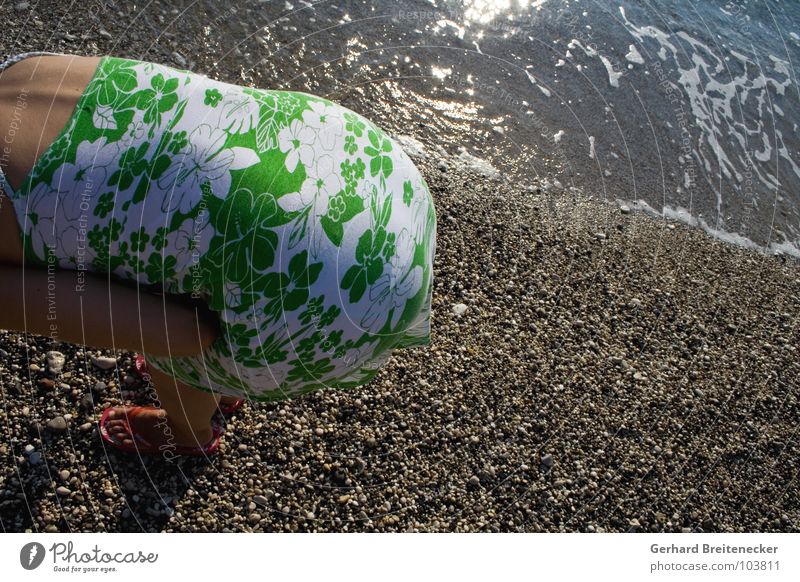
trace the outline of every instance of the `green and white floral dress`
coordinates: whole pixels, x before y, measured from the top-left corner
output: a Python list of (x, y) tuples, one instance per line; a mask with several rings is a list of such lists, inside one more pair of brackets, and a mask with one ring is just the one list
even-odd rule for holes
[(200, 356), (167, 358), (145, 354), (149, 364), (197, 388), (264, 401), (285, 399), (320, 388), (349, 388), (368, 382), (396, 348), (429, 344), (431, 300), (436, 218), (433, 202), (423, 179), (407, 155), (383, 131), (359, 115), (322, 98), (298, 92), (260, 90), (218, 82), (190, 72), (146, 62), (104, 56), (65, 128), (35, 165), (22, 187), (11, 195), (24, 238), (27, 259), (45, 265), (50, 259), (63, 268), (112, 273), (120, 278), (159, 286), (169, 294), (191, 294), (219, 313), (222, 333), (215, 343)]

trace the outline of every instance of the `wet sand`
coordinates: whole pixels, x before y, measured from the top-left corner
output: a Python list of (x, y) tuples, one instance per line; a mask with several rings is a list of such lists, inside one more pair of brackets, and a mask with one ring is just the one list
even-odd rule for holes
[[(512, 184), (462, 170), (454, 160), (432, 156), (419, 162), (437, 204), (438, 225), (432, 346), (400, 351), (371, 384), (349, 392), (324, 391), (285, 404), (247, 405), (229, 421), (221, 453), (211, 459), (143, 459), (104, 448), (95, 425), (104, 407), (141, 397), (123, 390), (132, 354), (101, 352), (119, 361), (116, 369), (102, 370), (88, 360), (100, 353), (13, 332), (0, 332), (0, 525), (4, 531), (795, 531), (800, 524), (798, 422), (800, 269), (792, 258), (761, 255), (711, 239), (705, 233), (564, 190)], [(34, 48), (45, 31), (28, 24), (10, 44)], [(66, 355), (61, 373), (48, 373), (45, 353), (53, 348)], [(95, 32), (85, 42), (107, 49), (109, 40)]]

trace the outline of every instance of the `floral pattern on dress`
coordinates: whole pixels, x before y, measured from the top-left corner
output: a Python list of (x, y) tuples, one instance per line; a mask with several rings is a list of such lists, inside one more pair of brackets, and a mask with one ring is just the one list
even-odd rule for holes
[(435, 210), (425, 182), (407, 155), (378, 127), (357, 114), (327, 100), (303, 93), (242, 88), (162, 65), (104, 56), (67, 126), (36, 163), (24, 185), (14, 195), (13, 202), (24, 234), (27, 259), (44, 264), (53, 256), (62, 268), (110, 272), (119, 278), (163, 287), (166, 292), (201, 297), (219, 315), (222, 334), (209, 348), (197, 356), (169, 358), (146, 354), (150, 364), (196, 388), (268, 401), (289, 398), (322, 388), (351, 388), (370, 380), (397, 347), (429, 344), (433, 261), (435, 250)]

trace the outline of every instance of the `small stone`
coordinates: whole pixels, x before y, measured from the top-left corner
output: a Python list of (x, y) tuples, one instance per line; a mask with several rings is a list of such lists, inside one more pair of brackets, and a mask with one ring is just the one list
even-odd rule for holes
[(454, 304), (451, 309), (452, 309), (453, 314), (458, 317), (462, 316), (467, 310), (468, 308), (467, 304), (459, 303), (458, 304)]
[(65, 469), (66, 470), (62, 470), (59, 472), (59, 476), (62, 481), (66, 481), (68, 480), (70, 476), (70, 472), (69, 471)]
[(55, 383), (52, 379), (46, 378), (42, 378), (37, 381), (37, 385), (41, 388), (47, 390), (51, 390), (55, 387)]
[(94, 366), (102, 370), (110, 370), (117, 366), (117, 362), (116, 358), (106, 357), (92, 357), (91, 361)]
[(338, 503), (344, 505), (348, 503), (350, 501), (351, 497), (350, 495), (340, 495), (338, 498)]
[(636, 371), (633, 375), (633, 378), (638, 381), (642, 381), (646, 379), (646, 375), (641, 372)]
[(602, 232), (598, 232), (594, 235), (597, 240), (602, 241), (607, 239), (606, 234)]
[(185, 66), (187, 63), (186, 58), (178, 52), (173, 52), (172, 55), (173, 58), (179, 66)]
[(315, 518), (315, 516), (314, 512), (310, 511), (307, 511), (305, 516), (307, 520), (314, 520)]
[(68, 488), (64, 486), (59, 486), (56, 490), (57, 495), (64, 497), (68, 496), (71, 494), (71, 490)]
[(248, 517), (248, 520), (252, 523), (256, 523), (260, 521), (262, 516), (258, 513), (253, 512), (255, 513), (251, 513)]
[(24, 2), (19, 2), (14, 6), (15, 10), (19, 11), (23, 11), (28, 9), (30, 5), (30, 2), (26, 2), (22, 1)]
[(29, 444), (24, 447), (24, 452), (29, 454), (35, 450), (35, 447), (33, 445)]
[(554, 459), (552, 455), (553, 454), (547, 454), (541, 457), (541, 462), (545, 467), (550, 468), (552, 467), (554, 463)]
[(101, 381), (97, 381), (93, 387), (94, 394), (101, 395), (105, 394), (107, 387), (105, 383)]
[(624, 204), (619, 207), (621, 213), (624, 214), (629, 214), (631, 211), (630, 207)]
[(262, 506), (266, 506), (268, 503), (268, 498), (263, 495), (257, 495), (253, 497), (253, 502), (257, 504)]
[(102, 37), (108, 39), (113, 39), (113, 37), (111, 33), (110, 33), (106, 30), (102, 28), (98, 30), (98, 34)]
[(48, 533), (56, 533), (59, 531), (58, 527), (54, 524), (50, 524), (46, 526), (44, 531)]
[(63, 36), (64, 40), (71, 42), (78, 40), (77, 36), (70, 33), (64, 33)]
[(248, 450), (248, 446), (246, 444), (242, 443), (238, 445), (237, 450), (241, 452), (245, 452)]
[(113, 498), (115, 495), (114, 491), (110, 489), (105, 489), (103, 492), (106, 498)]
[(35, 372), (37, 372), (41, 370), (40, 366), (34, 363), (33, 363), (29, 365), (29, 367), (30, 371)]
[(474, 476), (471, 476), (468, 482), (470, 486), (476, 486), (480, 485), (480, 480), (476, 475), (472, 475)]
[(41, 453), (35, 451), (31, 453), (30, 454), (28, 458), (30, 464), (32, 465), (36, 465), (40, 464), (42, 460), (42, 456)]
[(48, 372), (54, 375), (61, 374), (65, 361), (65, 357), (63, 353), (56, 351), (50, 351), (46, 353), (46, 360), (47, 364)]
[(87, 411), (91, 412), (94, 407), (94, 400), (91, 394), (86, 394), (80, 398), (80, 406)]
[(67, 420), (62, 416), (57, 416), (47, 422), (47, 427), (51, 430), (58, 432), (62, 432), (67, 430)]

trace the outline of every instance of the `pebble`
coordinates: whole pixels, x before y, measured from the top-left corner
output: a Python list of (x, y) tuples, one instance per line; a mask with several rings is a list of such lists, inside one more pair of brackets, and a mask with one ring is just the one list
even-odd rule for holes
[(28, 9), (31, 3), (27, 2), (19, 2), (13, 7), (18, 11), (23, 11)]
[(30, 454), (28, 458), (30, 464), (33, 465), (37, 465), (41, 463), (42, 459), (42, 454), (38, 452), (35, 451), (31, 453)]
[(267, 505), (269, 500), (266, 496), (262, 495), (257, 495), (253, 497), (253, 502), (257, 504), (262, 506), (266, 506)]
[(552, 455), (553, 454), (547, 454), (542, 456), (541, 461), (542, 465), (543, 465), (548, 468), (551, 468), (554, 464), (554, 459)]
[(62, 481), (66, 481), (68, 480), (70, 476), (70, 472), (69, 471), (65, 469), (66, 470), (62, 470), (59, 472), (59, 476)]
[(109, 32), (103, 28), (98, 29), (98, 34), (102, 37), (108, 39), (113, 39), (113, 35)]
[(67, 421), (63, 416), (57, 416), (47, 421), (47, 427), (51, 430), (58, 432), (66, 431), (68, 426)]
[(57, 495), (64, 497), (68, 496), (71, 494), (71, 490), (68, 488), (64, 486), (59, 486), (56, 490)]
[(472, 475), (474, 476), (471, 476), (468, 482), (468, 484), (472, 486), (476, 486), (480, 485), (480, 479), (476, 475)]
[(46, 360), (47, 364), (48, 372), (54, 375), (60, 374), (62, 370), (65, 363), (65, 358), (64, 354), (58, 351), (50, 351), (46, 353)]
[(631, 211), (630, 207), (627, 205), (624, 204), (619, 207), (619, 208), (622, 214), (629, 214)]
[(177, 52), (173, 52), (172, 55), (173, 58), (179, 66), (183, 67), (186, 66), (187, 62), (185, 58), (181, 54)]
[(94, 366), (102, 370), (110, 370), (116, 367), (117, 363), (116, 358), (106, 357), (92, 357), (91, 361)]
[(601, 232), (598, 232), (594, 235), (597, 240), (602, 241), (606, 240), (607, 237), (605, 233)]
[(29, 366), (30, 371), (35, 372), (37, 372), (41, 370), (40, 366), (38, 364), (32, 363)]
[(55, 383), (52, 379), (48, 378), (40, 378), (37, 382), (38, 386), (46, 390), (51, 390), (55, 387)]
[(106, 382), (99, 381), (94, 384), (93, 388), (93, 392), (97, 395), (101, 396), (105, 394), (107, 387), (108, 386), (104, 383)]
[(453, 305), (451, 309), (453, 314), (458, 317), (462, 316), (468, 309), (467, 305), (463, 303), (458, 303)]

